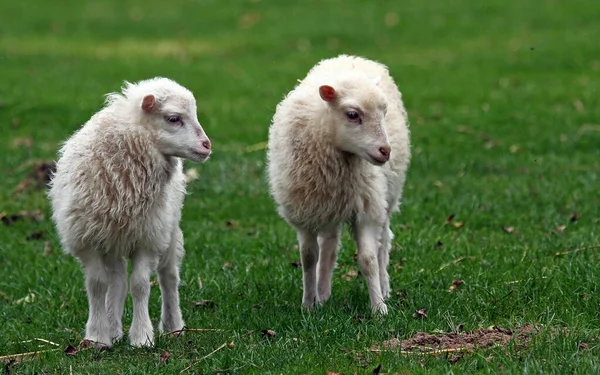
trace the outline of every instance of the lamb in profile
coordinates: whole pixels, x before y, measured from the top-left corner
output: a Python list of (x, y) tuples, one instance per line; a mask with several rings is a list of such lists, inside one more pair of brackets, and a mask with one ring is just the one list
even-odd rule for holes
[(179, 265), (184, 253), (182, 232), (179, 225), (186, 186), (181, 158), (202, 162), (208, 159), (211, 152), (211, 144), (197, 118), (196, 102), (192, 93), (172, 80), (164, 78), (154, 78), (133, 84), (126, 82), (121, 93), (108, 94), (104, 108), (96, 114), (63, 145), (49, 193), (53, 211), (53, 218), (64, 250), (79, 259), (84, 271), (89, 305), (89, 314), (85, 337), (99, 347), (111, 346), (114, 341), (123, 338), (122, 315), (127, 292), (127, 271), (126, 258), (132, 259), (130, 290), (133, 300), (133, 319), (130, 330), (130, 344), (134, 346), (154, 345), (154, 333), (148, 310), (151, 271), (157, 271), (162, 297), (162, 309), (159, 331), (181, 330), (184, 325), (179, 305)]
[(384, 301), (391, 294), (387, 268), (393, 235), (389, 223), (392, 212), (397, 211), (410, 159), (410, 147), (407, 117), (400, 93), (385, 65), (359, 57), (342, 55), (321, 62), (311, 69), (305, 79), (290, 92), (277, 107), (269, 132), (268, 149), (268, 177), (272, 195), (277, 203), (279, 212), (297, 231), (303, 271), (303, 305), (308, 306), (326, 301), (331, 295), (332, 272), (336, 261), (342, 223), (349, 222), (358, 248), (358, 264), (368, 286), (372, 312), (386, 314), (387, 307)]

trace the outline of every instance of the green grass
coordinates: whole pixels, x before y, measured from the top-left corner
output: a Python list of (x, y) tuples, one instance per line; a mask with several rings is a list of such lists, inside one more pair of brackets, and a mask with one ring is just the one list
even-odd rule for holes
[[(60, 343), (61, 349), (10, 367), (11, 373), (74, 373), (176, 373), (224, 343), (234, 341), (236, 347), (221, 349), (189, 370), (199, 373), (244, 373), (323, 374), (327, 371), (368, 374), (381, 363), (383, 372), (407, 374), (446, 373), (594, 373), (600, 368), (600, 248), (559, 256), (555, 253), (600, 244), (600, 3), (589, 0), (392, 1), (386, 0), (303, 1), (264, 0), (244, 1), (51, 1), (1, 1), (0, 44), (0, 212), (42, 209), (47, 219), (39, 223), (22, 220), (10, 226), (0, 224), (0, 356), (37, 350), (36, 337)], [(199, 118), (214, 145), (214, 155), (206, 165), (186, 165), (198, 169), (201, 178), (190, 184), (182, 221), (187, 251), (182, 268), (181, 301), (185, 321), (191, 328), (219, 328), (219, 332), (191, 333), (182, 338), (158, 337), (155, 349), (131, 349), (125, 340), (107, 352), (83, 351), (73, 358), (64, 354), (62, 348), (80, 343), (88, 311), (82, 273), (75, 259), (62, 254), (50, 219), (49, 205), (42, 190), (11, 194), (29, 170), (25, 162), (54, 159), (58, 145), (102, 106), (103, 94), (118, 89), (124, 79), (133, 81), (158, 75), (174, 78), (192, 90), (198, 98)], [(411, 123), (413, 155), (401, 213), (394, 218), (395, 240), (390, 268), (394, 293), (386, 319), (370, 319), (367, 288), (362, 278), (346, 280), (340, 277), (356, 267), (352, 243), (346, 235), (334, 277), (333, 298), (322, 308), (308, 313), (301, 310), (301, 270), (290, 265), (299, 259), (294, 232), (278, 215), (266, 189), (264, 150), (248, 152), (245, 147), (264, 141), (275, 105), (318, 60), (341, 53), (360, 54), (386, 63), (401, 88)], [(448, 332), (461, 322), (467, 331), (492, 325), (513, 328), (529, 322), (543, 327), (528, 346), (477, 350), (452, 365), (445, 356), (405, 356), (395, 353), (371, 353), (369, 347), (392, 337), (406, 338), (417, 332)], [(151, 317), (159, 318), (159, 289), (152, 287)], [(265, 329), (277, 331), (271, 340), (247, 331)], [(454, 279), (466, 281), (457, 293), (447, 292)], [(458, 229), (444, 222), (450, 214), (465, 225)], [(413, 311), (426, 307), (428, 319), (414, 320)], [(168, 364), (160, 364), (159, 355), (168, 348), (172, 355)], [(214, 307), (193, 307), (193, 301), (214, 300)], [(127, 329), (131, 321), (131, 300), (127, 302), (124, 322)], [(45, 239), (27, 241), (27, 235), (45, 230)], [(15, 139), (32, 139), (32, 147), (15, 145)], [(20, 304), (16, 301), (32, 293), (36, 300)], [(44, 257), (44, 240), (54, 251)], [(579, 221), (570, 222), (572, 212), (578, 212)]]

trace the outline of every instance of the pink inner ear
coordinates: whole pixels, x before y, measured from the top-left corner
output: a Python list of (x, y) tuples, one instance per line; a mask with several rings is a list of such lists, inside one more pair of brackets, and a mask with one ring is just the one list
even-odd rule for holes
[(153, 95), (147, 95), (143, 98), (142, 105), (142, 109), (147, 112), (151, 111), (154, 108), (156, 99), (155, 98)]
[(331, 102), (335, 100), (336, 96), (336, 92), (334, 88), (330, 86), (326, 85), (323, 85), (319, 87), (319, 92), (321, 97), (324, 101)]

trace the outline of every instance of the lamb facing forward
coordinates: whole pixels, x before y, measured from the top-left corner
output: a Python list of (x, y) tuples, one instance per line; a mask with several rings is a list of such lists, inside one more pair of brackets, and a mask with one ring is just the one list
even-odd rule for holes
[(358, 249), (358, 261), (361, 272), (366, 278), (373, 313), (387, 314), (387, 307), (384, 301), (391, 294), (387, 269), (392, 238), (389, 221), (392, 212), (397, 211), (410, 159), (409, 133), (406, 114), (398, 88), (389, 74), (386, 66), (360, 57), (342, 55), (335, 58), (324, 60), (311, 69), (307, 76), (278, 106), (269, 131), (268, 152), (268, 175), (272, 195), (278, 205), (279, 212), (297, 231), (303, 271), (303, 305), (307, 306), (326, 301), (331, 295), (332, 274), (337, 255), (342, 224), (349, 221)]
[(122, 339), (122, 315), (127, 292), (127, 274), (126, 257), (131, 259), (130, 291), (133, 299), (133, 319), (130, 331), (130, 344), (134, 346), (153, 345), (154, 333), (148, 310), (151, 271), (157, 271), (162, 297), (162, 311), (159, 329), (165, 331), (182, 329), (184, 324), (179, 306), (179, 265), (184, 252), (183, 237), (179, 224), (185, 191), (185, 181), (181, 157), (201, 163), (208, 159), (211, 151), (210, 142), (197, 119), (195, 98), (192, 93), (172, 80), (164, 78), (155, 78), (134, 84), (126, 82), (122, 92), (107, 95), (106, 106), (96, 114), (63, 145), (49, 193), (53, 210), (53, 218), (64, 250), (79, 259), (85, 274), (89, 311), (85, 339), (94, 342), (97, 347), (111, 346), (114, 340)]

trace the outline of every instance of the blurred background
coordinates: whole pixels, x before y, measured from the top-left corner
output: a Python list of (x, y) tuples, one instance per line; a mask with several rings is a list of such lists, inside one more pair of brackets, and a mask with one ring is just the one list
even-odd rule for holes
[[(22, 340), (38, 335), (64, 343), (79, 341), (87, 312), (81, 272), (75, 260), (60, 253), (43, 187), (33, 170), (54, 159), (61, 143), (102, 107), (105, 93), (119, 90), (124, 80), (135, 81), (156, 76), (170, 77), (193, 91), (198, 101), (198, 117), (215, 148), (211, 160), (203, 165), (186, 164), (193, 170), (182, 223), (188, 250), (182, 270), (182, 306), (189, 327), (224, 327), (240, 334), (251, 329), (271, 328), (279, 332), (273, 347), (256, 338), (256, 364), (289, 371), (298, 368), (292, 359), (304, 356), (306, 369), (322, 369), (323, 357), (305, 355), (319, 351), (343, 368), (354, 368), (338, 347), (363, 348), (390, 335), (448, 328), (448, 321), (466, 322), (466, 330), (493, 324), (513, 326), (529, 321), (580, 329), (584, 338), (598, 326), (597, 250), (557, 258), (556, 253), (597, 244), (600, 221), (599, 177), (600, 141), (600, 2), (589, 0), (454, 0), (327, 0), (170, 1), (146, 0), (22, 0), (0, 2), (0, 209), (0, 301), (0, 318), (5, 321), (0, 339), (0, 355), (31, 350)], [(301, 273), (289, 265), (298, 260), (295, 234), (276, 213), (264, 179), (264, 144), (275, 106), (319, 60), (343, 53), (360, 55), (387, 64), (403, 95), (411, 126), (413, 154), (401, 213), (392, 222), (396, 237), (392, 259), (392, 314), (386, 322), (354, 324), (348, 317), (366, 312), (368, 294), (362, 278), (343, 277), (355, 269), (352, 244), (346, 236), (334, 282), (334, 298), (321, 314), (300, 317)], [(578, 350), (566, 339), (529, 353), (529, 360), (539, 366), (570, 364)], [(193, 346), (205, 355), (229, 337), (193, 337)], [(311, 348), (288, 346), (292, 337), (315, 337)], [(201, 300), (218, 301), (214, 309), (194, 309), (189, 303)], [(448, 294), (452, 280), (465, 280), (464, 294)], [(241, 353), (215, 355), (216, 360), (239, 362)], [(154, 286), (151, 308), (153, 318), (158, 318), (159, 300)], [(498, 355), (506, 370), (520, 367), (508, 356)], [(413, 320), (413, 311), (427, 307), (428, 320)], [(422, 364), (418, 359), (406, 359), (403, 365), (418, 372)], [(425, 363), (446, 370), (447, 363), (432, 359)], [(64, 357), (49, 367), (64, 370)], [(387, 364), (398, 364), (396, 356), (383, 357)], [(208, 369), (216, 371), (223, 364), (210, 362)], [(118, 364), (119, 351), (107, 362)], [(465, 362), (463, 371), (475, 368)], [(34, 363), (24, 369), (39, 370)]]

